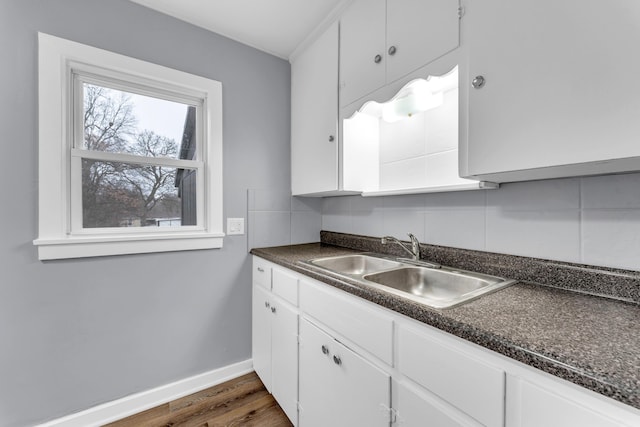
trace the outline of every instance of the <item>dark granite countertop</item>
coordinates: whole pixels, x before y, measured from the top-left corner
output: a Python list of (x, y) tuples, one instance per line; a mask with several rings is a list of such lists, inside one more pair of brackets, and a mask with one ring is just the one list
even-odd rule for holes
[(298, 262), (315, 258), (364, 251), (318, 243), (255, 249), (250, 253), (298, 272), (489, 349), (634, 407), (640, 409), (640, 308), (637, 304), (534, 283), (520, 282), (512, 286), (457, 307), (444, 310), (436, 310), (306, 265)]

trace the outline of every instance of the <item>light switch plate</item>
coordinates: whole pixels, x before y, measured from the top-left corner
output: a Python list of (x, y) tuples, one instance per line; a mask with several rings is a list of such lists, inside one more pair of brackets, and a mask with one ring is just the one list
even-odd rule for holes
[(227, 218), (227, 235), (243, 235), (244, 233), (244, 218)]

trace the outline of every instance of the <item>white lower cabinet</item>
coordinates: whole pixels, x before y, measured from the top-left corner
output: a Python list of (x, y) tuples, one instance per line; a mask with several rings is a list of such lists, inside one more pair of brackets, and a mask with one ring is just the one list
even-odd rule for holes
[(299, 417), (301, 427), (319, 427), (390, 426), (390, 375), (383, 371), (343, 345), (327, 333), (303, 318), (300, 324), (300, 344), (299, 351), (300, 361), (299, 404), (300, 412)]
[(613, 411), (596, 400), (592, 401), (587, 401), (572, 389), (568, 387), (551, 383), (542, 384), (534, 378), (526, 379), (510, 375), (507, 380), (508, 393), (507, 400), (507, 426), (512, 427), (565, 427), (569, 426), (584, 427), (607, 427), (636, 426), (640, 425), (640, 418), (634, 418), (620, 411)]
[(398, 333), (398, 366), (401, 373), (478, 421), (488, 427), (500, 427), (504, 424), (505, 371), (461, 350), (449, 345), (443, 340), (418, 330), (401, 326)]
[(272, 392), (272, 386), (271, 381), (272, 377), (271, 356), (272, 343), (271, 334), (271, 323), (272, 315), (270, 311), (271, 296), (270, 292), (254, 284), (253, 288), (252, 303), (252, 356), (254, 369), (262, 381), (268, 391)]
[(418, 387), (413, 386), (404, 382), (392, 381), (392, 405), (395, 415), (395, 424), (404, 427), (461, 427), (480, 426), (472, 421), (466, 420), (464, 416), (456, 411), (448, 407), (447, 404), (432, 396), (428, 397), (426, 392)]
[(288, 417), (294, 425), (298, 425), (298, 308), (291, 302), (297, 302), (297, 277), (285, 270), (262, 263), (259, 270), (261, 280), (255, 282), (255, 272), (254, 277), (252, 309), (252, 353), (254, 369), (268, 390), (272, 394)]
[(640, 411), (431, 327), (297, 273), (259, 260), (254, 271), (253, 308), (253, 354), (255, 370), (293, 423), (302, 427), (373, 427), (377, 426), (430, 427), (623, 427), (640, 426)]
[(271, 337), (272, 345), (271, 357), (272, 361), (272, 388), (271, 392), (291, 421), (296, 425), (298, 412), (297, 404), (298, 400), (298, 313), (274, 297), (270, 306), (274, 311), (272, 321), (272, 333)]

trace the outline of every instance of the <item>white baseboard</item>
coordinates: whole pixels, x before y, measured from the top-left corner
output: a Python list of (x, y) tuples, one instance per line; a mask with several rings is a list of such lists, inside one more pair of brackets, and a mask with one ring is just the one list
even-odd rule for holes
[(119, 399), (96, 406), (83, 411), (50, 421), (38, 426), (40, 427), (81, 427), (98, 426), (106, 424), (188, 395), (235, 378), (253, 371), (253, 364), (251, 359), (204, 373)]

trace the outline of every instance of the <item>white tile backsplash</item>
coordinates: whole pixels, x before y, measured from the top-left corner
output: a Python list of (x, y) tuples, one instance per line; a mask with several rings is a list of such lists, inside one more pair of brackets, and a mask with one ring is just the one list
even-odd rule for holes
[(466, 183), (469, 181), (463, 179), (458, 176), (458, 149), (431, 154), (426, 157), (426, 177), (425, 186), (441, 186)]
[(498, 190), (487, 191), (487, 205), (490, 207), (499, 208), (503, 210), (538, 210), (577, 209), (580, 207), (580, 179), (577, 178), (573, 179), (563, 179), (503, 184)]
[(309, 211), (321, 213), (322, 211), (322, 204), (323, 200), (322, 198), (304, 197), (291, 197), (291, 211), (295, 212), (298, 211)]
[(413, 194), (415, 195), (410, 195), (388, 196), (382, 197), (382, 203), (383, 209), (393, 209), (420, 210), (424, 210), (425, 202), (425, 196), (422, 194)]
[(353, 212), (352, 217), (352, 224), (353, 234), (357, 234), (373, 236), (377, 236), (383, 229), (383, 212), (380, 210), (371, 210), (369, 211)]
[(633, 174), (615, 175), (584, 178), (582, 184), (582, 208), (629, 208), (640, 209), (640, 172)]
[(383, 226), (381, 232), (373, 235), (376, 236), (390, 235), (402, 240), (409, 240), (406, 233), (413, 233), (421, 242), (425, 242), (424, 221), (424, 211), (420, 210), (392, 209), (385, 209), (383, 212)]
[(353, 215), (349, 213), (341, 213), (327, 214), (323, 213), (322, 218), (322, 229), (330, 231), (355, 234), (354, 230), (353, 221)]
[(322, 215), (323, 199), (317, 198), (292, 197), (288, 191), (268, 189), (251, 189), (247, 190), (248, 222), (247, 228), (249, 249), (253, 248), (305, 243), (318, 242), (322, 223)]
[(444, 95), (444, 104), (440, 107), (425, 112), (425, 153), (428, 154), (458, 149), (458, 88), (448, 91)]
[(411, 232), (425, 243), (595, 265), (640, 270), (640, 173), (503, 184), (499, 190), (473, 191), (364, 198), (357, 196), (318, 198), (292, 198), (287, 191), (271, 190), (248, 190), (248, 238), (250, 247), (272, 246), (319, 241), (319, 230), (376, 236), (391, 235), (406, 240), (406, 233)]
[(424, 195), (424, 200), (426, 209), (432, 210), (436, 209), (453, 210), (480, 209), (484, 209), (486, 204), (486, 199), (488, 191), (460, 191), (456, 192), (450, 192), (432, 193)]
[(380, 131), (379, 162), (383, 164), (425, 155), (425, 118), (424, 114), (417, 114), (412, 117), (407, 119), (392, 123), (388, 123), (382, 120), (379, 121), (379, 127)]
[(425, 222), (425, 240), (433, 244), (438, 245), (477, 250), (485, 250), (485, 210), (476, 208), (459, 210), (446, 209), (430, 210), (426, 211), (424, 216)]
[(409, 159), (401, 160), (389, 163), (380, 164), (379, 185), (380, 190), (404, 188), (408, 188), (425, 185), (427, 179), (426, 166), (427, 156), (422, 156)]
[(582, 242), (583, 262), (587, 264), (622, 268), (634, 270), (640, 270), (640, 209), (618, 209), (594, 210), (588, 209), (583, 211), (582, 226)]
[(382, 198), (378, 197), (368, 197), (354, 196), (350, 196), (350, 207), (352, 212), (370, 212), (381, 209), (383, 206), (383, 202)]
[(323, 198), (322, 209), (323, 214), (347, 213), (348, 214), (351, 210), (351, 197), (345, 196), (340, 197), (335, 197)]
[[(631, 174), (549, 180), (503, 184), (499, 190), (458, 192), (403, 196), (387, 196), (382, 198), (382, 203), (367, 201), (362, 205), (356, 196), (349, 198), (327, 198), (323, 200), (322, 230), (379, 236), (389, 234), (405, 240), (407, 231), (413, 233), (426, 243), (596, 265), (640, 270), (640, 173)], [(382, 211), (382, 226), (378, 213)]]
[(548, 259), (553, 259), (574, 262), (580, 262), (580, 247), (579, 243), (580, 231), (580, 210), (514, 211), (491, 208), (486, 210), (486, 251)]
[(286, 212), (254, 211), (256, 212), (249, 212), (249, 248), (276, 246), (286, 245), (291, 243), (291, 212)]
[(319, 211), (291, 211), (291, 244), (298, 244), (315, 242), (319, 242), (319, 234), (321, 230), (322, 218), (321, 212)]
[(291, 197), (290, 192), (281, 190), (261, 189), (250, 189), (248, 192), (248, 207), (249, 211), (290, 211), (291, 207)]

